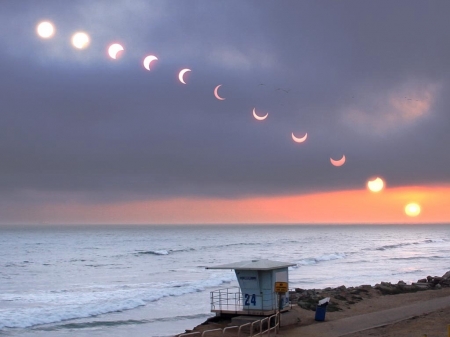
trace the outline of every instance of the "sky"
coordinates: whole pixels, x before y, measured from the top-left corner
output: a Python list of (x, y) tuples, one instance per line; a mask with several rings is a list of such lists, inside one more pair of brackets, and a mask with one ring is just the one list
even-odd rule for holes
[[(405, 0), (364, 2), (356, 0), (339, 1), (253, 0), (243, 1), (171, 0), (39, 1), (24, 0), (0, 2), (0, 127), (0, 224), (98, 224), (355, 223), (450, 223), (450, 23), (450, 2)], [(41, 21), (49, 21), (56, 27), (54, 36), (45, 40), (37, 35), (36, 28)], [(90, 44), (83, 50), (71, 45), (72, 34), (82, 31), (90, 35)], [(384, 179), (384, 189), (376, 194), (367, 189), (367, 182), (377, 177)], [(119, 42), (124, 49), (115, 60), (108, 55), (108, 46)], [(415, 202), (422, 211), (416, 216), (407, 216), (405, 206)], [(148, 54), (159, 58), (151, 62), (150, 71), (144, 68), (143, 61)], [(337, 168), (330, 163), (345, 156), (345, 163)], [(184, 76), (185, 85), (179, 81), (179, 71), (190, 69)], [(294, 143), (292, 134), (299, 138), (307, 134), (305, 142)], [(224, 100), (216, 99), (213, 91), (219, 85), (218, 93)], [(253, 108), (258, 116), (269, 115), (260, 121), (253, 116)]]

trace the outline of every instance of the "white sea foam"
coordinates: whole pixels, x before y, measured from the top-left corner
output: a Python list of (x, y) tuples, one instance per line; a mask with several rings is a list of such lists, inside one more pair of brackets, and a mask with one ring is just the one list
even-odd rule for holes
[(148, 251), (140, 251), (136, 254), (144, 255), (146, 254), (153, 255), (169, 255), (169, 251), (167, 250), (150, 250)]
[(104, 286), (95, 286), (56, 291), (43, 291), (34, 293), (14, 294), (0, 294), (0, 301), (20, 303), (28, 305), (13, 309), (0, 309), (0, 329), (6, 328), (23, 328), (36, 325), (52, 323), (66, 320), (91, 316), (136, 308), (150, 302), (157, 301), (165, 297), (174, 296), (181, 296), (185, 294), (204, 291), (209, 288), (219, 286), (232, 280), (235, 276), (220, 274), (213, 274), (210, 278), (203, 280), (181, 282), (176, 281), (161, 283), (152, 283), (115, 286), (110, 285)]

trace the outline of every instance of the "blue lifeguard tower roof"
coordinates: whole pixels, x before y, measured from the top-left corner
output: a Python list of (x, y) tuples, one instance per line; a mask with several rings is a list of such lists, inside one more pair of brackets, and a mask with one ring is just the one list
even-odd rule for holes
[(275, 261), (264, 259), (260, 260), (256, 260), (244, 261), (215, 266), (207, 267), (205, 269), (223, 269), (246, 270), (273, 270), (290, 267), (290, 266), (294, 266), (298, 265), (294, 263)]

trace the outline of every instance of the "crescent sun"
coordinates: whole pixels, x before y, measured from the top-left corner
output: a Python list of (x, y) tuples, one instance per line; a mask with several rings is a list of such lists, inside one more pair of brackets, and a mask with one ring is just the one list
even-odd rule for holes
[(186, 84), (186, 82), (185, 82), (183, 77), (185, 73), (191, 71), (191, 69), (189, 69), (185, 68), (187, 69), (182, 69), (179, 73), (178, 77), (180, 82), (184, 84)]
[(115, 43), (111, 45), (110, 46), (108, 49), (108, 53), (111, 58), (116, 59), (117, 57), (118, 52), (122, 51), (124, 50), (123, 46), (117, 43)]
[(331, 157), (330, 160), (330, 161), (332, 165), (337, 167), (341, 166), (345, 163), (346, 159), (344, 154), (341, 159), (337, 160), (332, 159)]
[(225, 100), (225, 98), (220, 97), (218, 93), (218, 89), (223, 85), (219, 85), (215, 87), (214, 92), (215, 97), (219, 100)]
[(253, 110), (253, 114), (254, 118), (260, 121), (265, 120), (267, 118), (268, 114), (267, 112), (266, 115), (262, 116), (258, 116), (256, 113), (255, 108)]
[(150, 63), (155, 60), (159, 60), (158, 59), (156, 56), (152, 55), (149, 55), (144, 59), (143, 64), (146, 69), (150, 71)]
[(297, 138), (294, 134), (293, 132), (292, 134), (292, 138), (295, 142), (300, 143), (304, 142), (307, 138), (307, 133), (305, 133), (305, 135), (303, 137), (299, 138)]

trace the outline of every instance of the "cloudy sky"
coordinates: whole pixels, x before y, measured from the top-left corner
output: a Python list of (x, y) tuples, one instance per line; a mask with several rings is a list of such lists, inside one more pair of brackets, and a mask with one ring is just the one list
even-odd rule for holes
[[(0, 2), (0, 182), (0, 223), (305, 223), (450, 222), (450, 21), (450, 2), (444, 1), (268, 1), (147, 0), (119, 1), (22, 1)], [(37, 25), (44, 20), (54, 23), (55, 36), (42, 40), (36, 33)], [(90, 45), (82, 50), (72, 47), (71, 36), (81, 30), (90, 36)], [(366, 182), (380, 176), (385, 182), (385, 189), (378, 193), (368, 192)], [(405, 215), (404, 206), (413, 201), (421, 206), (422, 212), (414, 218)], [(115, 60), (106, 53), (111, 43), (121, 43), (124, 49)], [(149, 54), (158, 56), (147, 71), (141, 62)], [(332, 165), (329, 158), (340, 159), (344, 154), (347, 162), (338, 168)], [(308, 137), (304, 143), (294, 143), (291, 134)], [(192, 69), (184, 75), (185, 85), (177, 77), (182, 68)], [(263, 122), (253, 118), (253, 108), (259, 116), (269, 114)], [(218, 93), (226, 100), (219, 100), (213, 95), (218, 84)]]

